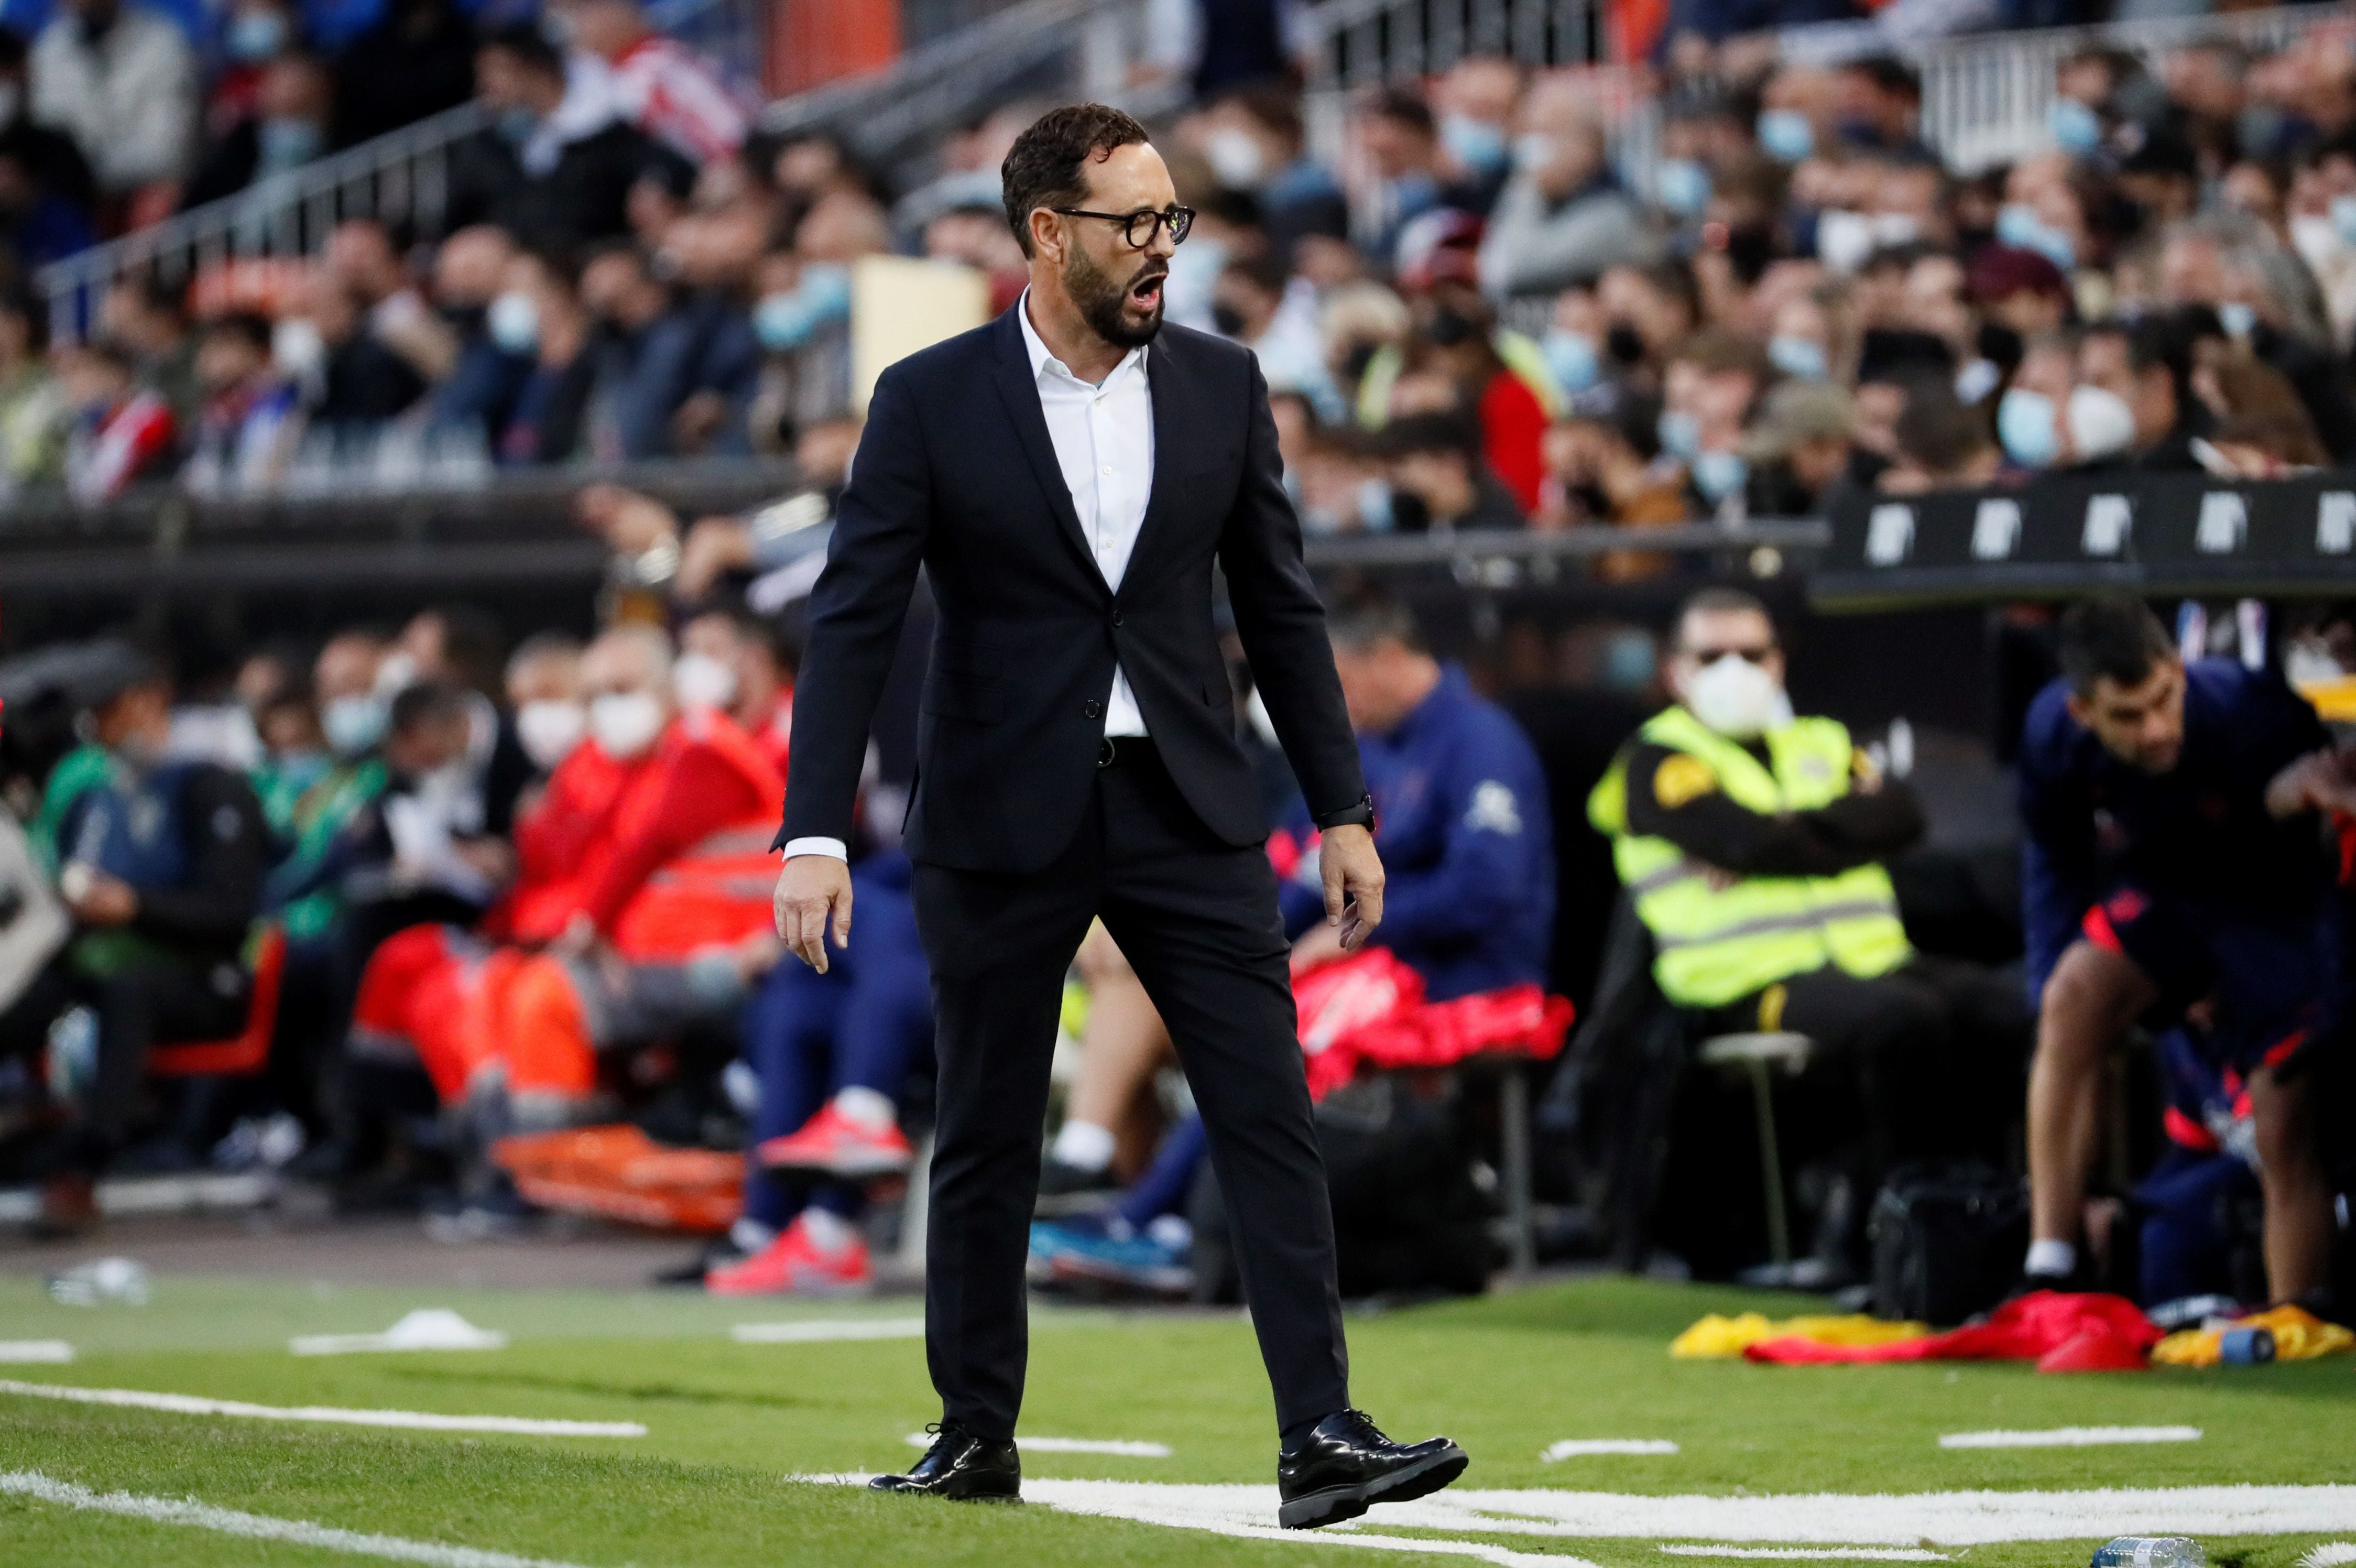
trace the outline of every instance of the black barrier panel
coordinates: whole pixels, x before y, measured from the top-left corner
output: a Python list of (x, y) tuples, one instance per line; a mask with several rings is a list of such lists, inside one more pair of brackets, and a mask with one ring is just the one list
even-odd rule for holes
[(2118, 473), (2046, 476), (2017, 488), (1853, 498), (1836, 509), (1810, 591), (1819, 607), (1858, 609), (1916, 603), (2071, 596), (2110, 585), (2157, 593), (2331, 596), (2356, 592), (2356, 472), (2339, 471), (2285, 480), (2233, 482), (2200, 475)]

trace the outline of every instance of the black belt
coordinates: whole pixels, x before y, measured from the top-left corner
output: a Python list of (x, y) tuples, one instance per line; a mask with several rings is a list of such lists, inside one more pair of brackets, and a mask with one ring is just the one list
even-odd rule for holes
[(1097, 757), (1097, 766), (1101, 768), (1120, 765), (1132, 765), (1151, 759), (1159, 754), (1151, 736), (1107, 736), (1100, 740)]

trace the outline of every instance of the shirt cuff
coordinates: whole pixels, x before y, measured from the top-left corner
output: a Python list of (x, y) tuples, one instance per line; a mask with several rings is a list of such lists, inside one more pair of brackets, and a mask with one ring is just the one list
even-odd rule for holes
[(832, 837), (807, 836), (788, 841), (783, 847), (784, 858), (789, 860), (800, 855), (812, 854), (827, 856), (848, 862), (847, 846), (843, 841)]

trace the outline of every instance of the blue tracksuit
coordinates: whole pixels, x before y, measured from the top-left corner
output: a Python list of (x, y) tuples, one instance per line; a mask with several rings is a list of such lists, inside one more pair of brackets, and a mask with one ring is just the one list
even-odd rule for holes
[[(1363, 768), (1378, 812), (1378, 844), (1387, 875), (1384, 918), (1376, 940), (1423, 976), (1430, 999), (1440, 1001), (1522, 983), (1545, 983), (1555, 908), (1555, 864), (1548, 800), (1541, 766), (1526, 736), (1504, 711), (1474, 692), (1461, 667), (1450, 664), (1433, 692), (1390, 734), (1360, 737)], [(1296, 935), (1324, 915), (1322, 885), (1307, 875), (1286, 881), (1280, 896), (1288, 931)]]
[(2158, 985), (2174, 1011), (2212, 993), (2219, 1004), (2221, 1055), (2246, 1065), (2278, 1046), (2288, 1032), (2305, 1028), (2329, 973), (2324, 868), (2313, 820), (2275, 821), (2264, 807), (2265, 787), (2282, 768), (2329, 741), (2316, 713), (2272, 671), (2253, 672), (2232, 661), (2207, 660), (2188, 663), (2182, 755), (2170, 773), (2154, 777), (2112, 756), (2066, 712), (2067, 684), (2057, 680), (2030, 705), (2019, 763), (2019, 802), (2024, 823), (2024, 924), (2032, 1001), (2063, 950), (2082, 935), (2126, 954)]
[(2147, 1306), (2200, 1294), (2233, 1292), (2232, 1251), (2248, 1234), (2236, 1211), (2254, 1206), (2261, 1199), (2250, 1099), (2240, 1072), (2217, 1064), (2207, 1043), (2187, 1028), (2164, 1033), (2154, 1045), (2168, 1102), (2165, 1114), (2169, 1148), (2133, 1191), (2140, 1213), (2139, 1298)]

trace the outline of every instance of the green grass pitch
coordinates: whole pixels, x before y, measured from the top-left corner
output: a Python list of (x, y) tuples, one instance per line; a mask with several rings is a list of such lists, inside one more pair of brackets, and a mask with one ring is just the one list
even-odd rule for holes
[[(1576, 1559), (1605, 1568), (1670, 1568), (1672, 1530), (1621, 1539), (1391, 1524), (1377, 1509), (1363, 1528), (1401, 1540), (1379, 1554), (1346, 1538), (1260, 1540), (1033, 1505), (987, 1509), (884, 1498), (789, 1477), (903, 1467), (916, 1453), (903, 1440), (937, 1413), (915, 1338), (746, 1346), (727, 1334), (739, 1322), (911, 1316), (910, 1301), (834, 1306), (562, 1292), (403, 1291), (164, 1277), (150, 1305), (64, 1308), (18, 1273), (0, 1277), (0, 1339), (67, 1338), (80, 1352), (70, 1366), (0, 1366), (0, 1378), (298, 1405), (644, 1423), (642, 1439), (481, 1437), (194, 1416), (0, 1394), (0, 1469), (91, 1488), (593, 1568), (672, 1565), (923, 1564), (1054, 1568), (1080, 1564), (1364, 1564)], [(1794, 1298), (1599, 1279), (1352, 1319), (1355, 1396), (1398, 1436), (1449, 1432), (1473, 1455), (1463, 1487), (1650, 1495), (1902, 1494), (2266, 1484), (2356, 1485), (2356, 1355), (2295, 1366), (2057, 1378), (1999, 1364), (1806, 1369), (1671, 1361), (1668, 1338), (1705, 1310), (1798, 1311)], [(1275, 1444), (1250, 1328), (1239, 1316), (1040, 1309), (1035, 1312), (1026, 1434), (1165, 1443), (1168, 1458), (1048, 1452), (1025, 1456), (1029, 1479), (1269, 1485)], [(316, 1545), (262, 1541), (0, 1491), (0, 1564), (351, 1564), (369, 1560)], [(513, 1337), (505, 1350), (297, 1358), (290, 1335), (380, 1330), (410, 1306), (446, 1305)], [(1940, 1434), (2084, 1424), (2198, 1425), (2200, 1441), (2133, 1446), (1943, 1451)], [(2290, 1568), (2319, 1542), (2356, 1539), (2343, 1530), (2208, 1537), (2211, 1560), (2231, 1568)], [(2092, 1540), (1931, 1544), (1941, 1558), (1983, 1565), (2084, 1563)], [(1539, 1460), (1548, 1444), (1573, 1438), (1670, 1439), (1678, 1454)]]

